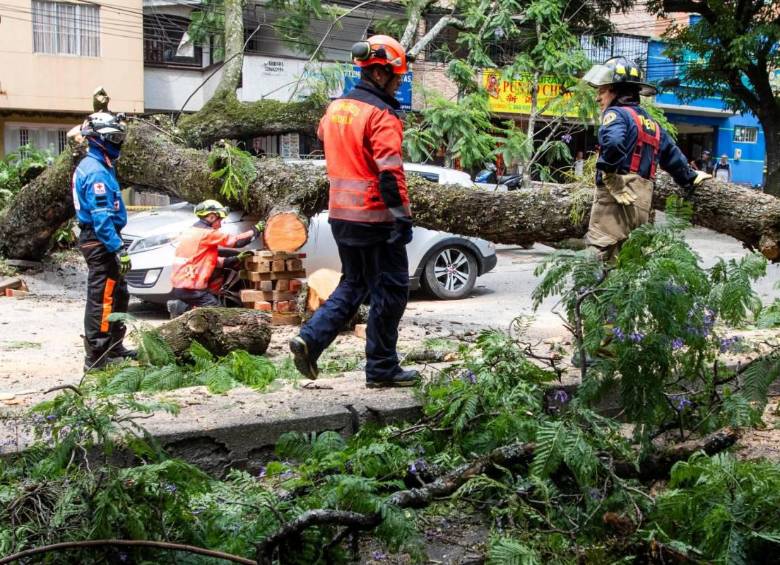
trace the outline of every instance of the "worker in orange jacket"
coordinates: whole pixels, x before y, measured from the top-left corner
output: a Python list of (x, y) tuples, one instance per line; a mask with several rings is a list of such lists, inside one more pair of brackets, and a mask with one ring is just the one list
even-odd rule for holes
[[(216, 294), (219, 290), (220, 279), (214, 276), (216, 268), (238, 266), (242, 255), (225, 256), (230, 252), (226, 248), (236, 248), (243, 247), (255, 240), (263, 229), (264, 225), (260, 222), (249, 230), (237, 235), (230, 235), (220, 231), (222, 220), (227, 217), (229, 211), (216, 200), (207, 200), (197, 205), (194, 211), (199, 220), (180, 236), (175, 255), (171, 281), (173, 288), (173, 296), (186, 304), (190, 308), (198, 306), (220, 306)], [(169, 312), (172, 307), (169, 303)]]
[(419, 378), (417, 371), (404, 371), (400, 366), (396, 348), (399, 324), (407, 303), (409, 286), (408, 261), (405, 246), (412, 240), (412, 222), (402, 158), (403, 127), (398, 112), (400, 105), (394, 96), (407, 70), (405, 49), (395, 40), (385, 35), (377, 35), (353, 45), (352, 54), (356, 64), (361, 67), (360, 81), (348, 95), (331, 103), (319, 125), (318, 135), (323, 142), (330, 185), (329, 200), (329, 219), (342, 264), (342, 276), (338, 287), (290, 343), (296, 366), (304, 376), (313, 379), (318, 375), (317, 358), (370, 296), (366, 349), (366, 378), (368, 387), (407, 386), (414, 384)]

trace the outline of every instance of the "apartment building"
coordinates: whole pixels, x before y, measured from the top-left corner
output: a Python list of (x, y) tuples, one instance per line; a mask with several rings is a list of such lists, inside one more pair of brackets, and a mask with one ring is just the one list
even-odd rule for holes
[(43, 0), (6, 0), (0, 7), (0, 155), (4, 155), (28, 144), (57, 153), (65, 147), (67, 131), (92, 111), (92, 92), (99, 86), (104, 86), (111, 98), (110, 108), (114, 111), (143, 113), (143, 73), (142, 0), (75, 1), (67, 2)]

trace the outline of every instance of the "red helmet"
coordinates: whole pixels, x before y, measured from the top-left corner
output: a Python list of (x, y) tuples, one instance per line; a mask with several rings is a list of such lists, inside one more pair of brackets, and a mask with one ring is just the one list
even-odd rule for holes
[(352, 54), (355, 64), (361, 67), (367, 67), (374, 64), (387, 65), (391, 67), (394, 74), (405, 74), (407, 71), (407, 57), (404, 49), (398, 41), (386, 35), (374, 35), (366, 40), (356, 43), (352, 47)]

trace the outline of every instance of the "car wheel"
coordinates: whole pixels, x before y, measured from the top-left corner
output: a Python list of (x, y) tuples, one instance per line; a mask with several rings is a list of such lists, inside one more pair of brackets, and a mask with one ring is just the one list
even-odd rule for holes
[(460, 247), (454, 246), (447, 246), (435, 252), (426, 263), (424, 273), (424, 281), (426, 289), (435, 297), (447, 300), (463, 298), (469, 294), (473, 288), (476, 280), (478, 268), (476, 260), (472, 253)]

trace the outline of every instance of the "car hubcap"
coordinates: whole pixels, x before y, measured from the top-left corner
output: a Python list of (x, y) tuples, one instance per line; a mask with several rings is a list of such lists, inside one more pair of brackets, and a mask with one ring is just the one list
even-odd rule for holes
[(470, 274), (470, 268), (468, 257), (462, 252), (457, 249), (444, 249), (438, 256), (434, 265), (434, 275), (440, 286), (446, 290), (453, 292), (462, 289), (468, 282)]

